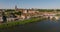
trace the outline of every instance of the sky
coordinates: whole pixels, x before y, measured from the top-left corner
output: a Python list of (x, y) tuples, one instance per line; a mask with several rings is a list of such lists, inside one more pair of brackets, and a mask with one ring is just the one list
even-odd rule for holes
[(15, 7), (16, 4), (18, 8), (34, 8), (47, 9), (60, 9), (60, 0), (0, 0), (0, 9), (14, 9)]

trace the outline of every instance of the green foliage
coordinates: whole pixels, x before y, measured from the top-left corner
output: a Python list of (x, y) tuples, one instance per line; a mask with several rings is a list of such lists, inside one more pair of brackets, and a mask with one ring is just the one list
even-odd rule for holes
[(55, 10), (58, 11), (60, 11), (60, 9)]
[(19, 12), (15, 12), (15, 14), (20, 15), (21, 15), (21, 14), (20, 10)]
[(60, 16), (60, 14), (56, 14), (56, 16)]
[(51, 9), (37, 9), (37, 11), (44, 12), (53, 12), (55, 10)]
[(14, 9), (8, 9), (4, 12), (8, 12), (15, 11)]
[(29, 23), (35, 22), (43, 20), (45, 20), (45, 18), (34, 18), (30, 19), (26, 19), (22, 21), (14, 21), (6, 23), (1, 24), (0, 27), (1, 28), (6, 28), (11, 27), (17, 25)]

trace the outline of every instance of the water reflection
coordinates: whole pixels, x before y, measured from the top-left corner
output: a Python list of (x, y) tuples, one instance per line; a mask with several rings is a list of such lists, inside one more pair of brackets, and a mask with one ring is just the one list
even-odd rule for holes
[(17, 25), (17, 26), (4, 29), (0, 30), (6, 32), (8, 31), (9, 32), (18, 32), (16, 31), (21, 32), (60, 32), (60, 20), (56, 21), (48, 19), (48, 20), (41, 21), (39, 22), (31, 23), (23, 25)]

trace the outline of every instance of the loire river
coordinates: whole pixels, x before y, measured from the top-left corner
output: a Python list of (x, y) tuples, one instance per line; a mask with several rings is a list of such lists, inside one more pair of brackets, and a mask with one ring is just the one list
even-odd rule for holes
[(1, 32), (60, 32), (60, 20), (56, 21), (49, 20), (45, 20), (43, 21), (32, 23), (27, 24), (23, 25), (18, 25), (14, 27), (7, 28), (3, 29), (0, 29)]

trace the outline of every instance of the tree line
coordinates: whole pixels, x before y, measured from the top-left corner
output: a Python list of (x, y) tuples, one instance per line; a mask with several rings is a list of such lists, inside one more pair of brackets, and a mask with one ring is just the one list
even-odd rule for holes
[(59, 12), (60, 10), (60, 9), (38, 9), (35, 11), (46, 12), (52, 12), (56, 11)]

